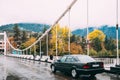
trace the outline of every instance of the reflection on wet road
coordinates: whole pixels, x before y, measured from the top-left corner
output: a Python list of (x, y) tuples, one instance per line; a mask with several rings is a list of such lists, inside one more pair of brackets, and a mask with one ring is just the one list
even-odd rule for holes
[[(40, 63), (36, 61), (37, 62), (26, 60), (15, 58), (8, 57), (2, 56), (0, 56), (0, 80), (74, 80), (76, 79), (72, 79), (71, 76), (67, 75), (68, 74), (58, 72), (55, 74), (51, 73), (50, 67), (50, 63), (46, 63), (42, 62)], [(116, 75), (104, 73), (100, 74), (98, 74), (94, 77), (93, 78), (86, 76), (80, 76), (80, 78), (76, 80), (120, 80), (120, 76), (118, 77), (116, 77)]]

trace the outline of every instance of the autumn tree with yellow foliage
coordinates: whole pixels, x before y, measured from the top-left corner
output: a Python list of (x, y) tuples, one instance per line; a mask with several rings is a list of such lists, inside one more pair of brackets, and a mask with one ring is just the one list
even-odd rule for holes
[(93, 47), (91, 48), (94, 48), (97, 52), (103, 50), (101, 49), (105, 49), (104, 46), (103, 41), (104, 43), (105, 38), (105, 34), (100, 30), (96, 30), (98, 29), (95, 30), (88, 34), (88, 36), (87, 36), (89, 40), (91, 43), (89, 44)]
[[(54, 52), (55, 54), (56, 48), (56, 38), (57, 40), (57, 42), (58, 46), (57, 44), (58, 54), (59, 54), (63, 52), (65, 52), (65, 47), (68, 43), (67, 44), (68, 36), (69, 28), (65, 26), (66, 27), (61, 28), (59, 24), (57, 24), (52, 28), (51, 32), (52, 36), (51, 34), (50, 45), (51, 47), (50, 52)], [(57, 29), (57, 34), (56, 32)], [(57, 38), (56, 37), (57, 35)]]
[(100, 30), (95, 29), (95, 30), (88, 34), (88, 39), (91, 41), (96, 38), (97, 38), (101, 41), (103, 42), (105, 39), (105, 34)]
[(17, 44), (14, 40), (14, 37), (9, 37), (9, 41), (15, 49), (16, 47), (17, 49)]
[[(22, 44), (20, 48), (23, 49), (28, 47), (33, 44), (36, 40), (36, 38), (32, 37), (30, 38), (29, 38), (26, 42)], [(35, 48), (31, 48), (31, 52), (33, 53), (34, 49)]]
[[(51, 31), (52, 36), (51, 34), (50, 45), (51, 47), (50, 52), (55, 54), (56, 48), (56, 34), (57, 36), (57, 45), (58, 55), (67, 54), (68, 54), (68, 40), (69, 36), (68, 38), (69, 28), (67, 26), (63, 27), (62, 27), (58, 24), (56, 24)], [(81, 46), (80, 45), (75, 43), (76, 42), (71, 42), (70, 45), (70, 52), (73, 54), (78, 54), (83, 52)], [(70, 38), (72, 35), (71, 33)], [(56, 32), (57, 29), (57, 34)]]
[(26, 41), (26, 42), (21, 45), (25, 46), (23, 48), (29, 47), (31, 45), (36, 41), (36, 38), (32, 37), (30, 38)]
[(73, 54), (83, 54), (82, 48), (79, 44), (75, 43), (71, 43), (71, 47), (70, 47), (72, 55)]

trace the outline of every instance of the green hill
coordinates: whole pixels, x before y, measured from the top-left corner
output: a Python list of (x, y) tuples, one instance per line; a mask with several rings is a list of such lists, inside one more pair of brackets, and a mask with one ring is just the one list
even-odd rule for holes
[(50, 26), (51, 25), (44, 24), (30, 23), (16, 23), (15, 24), (10, 24), (0, 26), (0, 32), (6, 31), (9, 32), (9, 31), (12, 32), (13, 31), (13, 27), (16, 26), (14, 25), (17, 24), (20, 29), (21, 30), (30, 31), (37, 32), (41, 32), (45, 29), (44, 28), (48, 29)]
[[(98, 29), (104, 32), (104, 33), (109, 39), (110, 37), (116, 39), (116, 27), (114, 26), (102, 25), (104, 26), (100, 26)], [(80, 36), (86, 36), (87, 34), (87, 29), (85, 28), (81, 29), (79, 29), (72, 31), (72, 35), (73, 34)], [(96, 28), (94, 27), (89, 27), (88, 31), (89, 29), (89, 33), (90, 32), (94, 30)], [(119, 30), (119, 40), (120, 38), (120, 26), (118, 30)]]

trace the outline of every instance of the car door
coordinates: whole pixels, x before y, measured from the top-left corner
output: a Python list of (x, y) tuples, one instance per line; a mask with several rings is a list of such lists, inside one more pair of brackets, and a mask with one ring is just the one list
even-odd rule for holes
[(59, 60), (58, 60), (56, 64), (57, 68), (57, 70), (64, 71), (65, 67), (65, 61), (67, 57), (68, 56), (64, 56)]
[(64, 66), (65, 70), (69, 72), (74, 65), (75, 61), (74, 57), (72, 56), (68, 56), (65, 61)]

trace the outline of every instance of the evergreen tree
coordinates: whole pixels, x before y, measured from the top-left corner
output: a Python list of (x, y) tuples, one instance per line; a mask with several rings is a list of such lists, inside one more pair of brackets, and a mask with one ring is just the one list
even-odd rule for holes
[(47, 30), (47, 29), (45, 25), (42, 26), (44, 26), (42, 34), (43, 33)]
[(105, 48), (108, 50), (114, 51), (112, 50), (116, 49), (116, 46), (115, 41), (111, 38), (109, 39), (105, 39)]
[(27, 39), (27, 35), (25, 31), (22, 31), (22, 42), (24, 43)]
[(94, 40), (93, 38), (92, 45), (95, 51), (96, 50), (98, 52), (102, 50), (101, 42), (99, 38), (95, 38)]
[(80, 43), (81, 46), (84, 51), (85, 51), (86, 41), (83, 35), (82, 37), (82, 41)]
[(13, 28), (14, 34), (14, 41), (18, 44), (16, 45), (20, 45), (21, 41), (20, 29), (19, 28), (17, 24), (15, 24)]
[(76, 41), (76, 36), (74, 35), (72, 35), (70, 41), (71, 43)]

